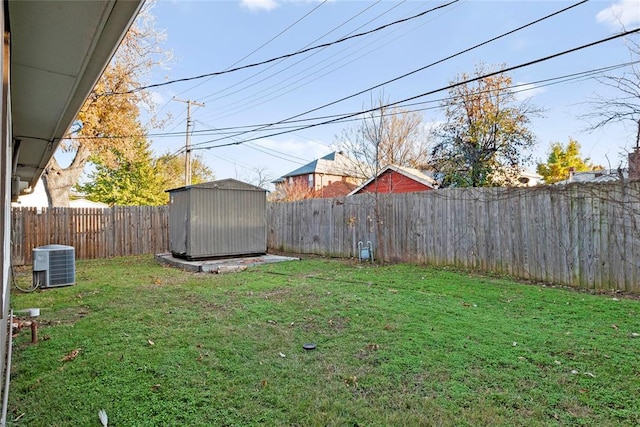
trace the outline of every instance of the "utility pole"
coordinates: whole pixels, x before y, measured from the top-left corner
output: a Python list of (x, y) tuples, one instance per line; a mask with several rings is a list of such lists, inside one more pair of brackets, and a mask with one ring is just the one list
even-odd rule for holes
[(191, 154), (190, 133), (190, 129), (192, 125), (191, 118), (191, 105), (197, 105), (195, 106), (205, 107), (205, 103), (200, 103), (190, 100), (183, 100), (173, 97), (172, 100), (185, 103), (187, 104), (187, 119), (186, 130), (185, 153), (185, 186), (191, 185)]

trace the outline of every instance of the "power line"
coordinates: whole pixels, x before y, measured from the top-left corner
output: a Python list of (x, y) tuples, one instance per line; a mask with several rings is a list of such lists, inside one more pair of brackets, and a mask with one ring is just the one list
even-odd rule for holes
[[(227, 67), (226, 71), (235, 66), (263, 48), (285, 33), (299, 23), (308, 16), (314, 12), (327, 2), (329, 0), (323, 0), (322, 2), (315, 6), (312, 10), (308, 12), (284, 29), (267, 41), (234, 63)], [(212, 75), (212, 76), (188, 89), (187, 89), (179, 93), (181, 94), (194, 89), (202, 85), (211, 80), (211, 79), (216, 76)], [(205, 99), (201, 99), (202, 102), (205, 102)]]
[(151, 88), (160, 87), (180, 82), (191, 81), (218, 75), (228, 74), (237, 71), (262, 65), (282, 59), (296, 56), (314, 50), (344, 42), (355, 38), (364, 36), (404, 22), (418, 18), (432, 12), (446, 7), (461, 0), (453, 0), (448, 3), (443, 4), (422, 12), (413, 16), (395, 21), (365, 32), (352, 35), (330, 42), (322, 44), (288, 54), (283, 55), (259, 62), (216, 72), (208, 73), (197, 76), (171, 80), (166, 82), (143, 86), (122, 92), (111, 92), (100, 94), (104, 96), (109, 95), (121, 95), (134, 93)]
[[(582, 80), (607, 72), (626, 67), (640, 64), (640, 60), (625, 63), (621, 63), (599, 68), (523, 83), (510, 86), (508, 89), (515, 93), (525, 92), (536, 88), (549, 86), (561, 83)], [(264, 123), (216, 128), (209, 125), (199, 120), (194, 121), (208, 128), (204, 130), (191, 130), (191, 135), (197, 135), (202, 136), (215, 135), (236, 134), (238, 130), (242, 129), (253, 128), (258, 128), (268, 125)], [(89, 139), (93, 140), (102, 139), (115, 139), (149, 137), (170, 137), (185, 136), (185, 132), (181, 131), (179, 132), (168, 132), (139, 134), (92, 136), (79, 136), (64, 138), (71, 140)], [(291, 129), (295, 128), (292, 133), (297, 131), (301, 126), (293, 123), (300, 123), (337, 118), (351, 117), (353, 113), (343, 113), (341, 114), (336, 114), (291, 120), (283, 123), (290, 125), (278, 127), (278, 129)], [(453, 99), (450, 97), (444, 97), (427, 101), (423, 101), (401, 105), (403, 108), (427, 104), (437, 103)], [(411, 109), (406, 111), (411, 112), (424, 111), (441, 108), (439, 105), (426, 108)], [(350, 119), (340, 120), (341, 122), (357, 121), (361, 119)], [(31, 138), (33, 137), (18, 136), (24, 138)], [(302, 136), (299, 136), (305, 139), (309, 139)], [(536, 87), (531, 88), (532, 84)], [(247, 131), (253, 131), (253, 129)]]
[[(583, 0), (574, 4), (547, 15), (492, 38), (477, 44), (441, 59), (419, 68), (394, 78), (352, 94), (314, 108), (279, 121), (264, 126), (264, 127), (253, 130), (252, 132), (256, 132), (291, 120), (339, 103), (363, 94), (390, 83), (397, 81), (446, 61), (510, 35), (574, 8), (588, 2), (590, 0)], [(242, 136), (250, 131), (240, 132), (235, 136)]]
[[(402, 27), (397, 27), (390, 32), (367, 44), (339, 59), (338, 61), (348, 59), (347, 63), (337, 64), (337, 61), (331, 62), (333, 68), (327, 70), (322, 68), (318, 68), (318, 65), (329, 61), (333, 58), (345, 52), (350, 51), (348, 47), (315, 64), (304, 69), (283, 81), (287, 86), (274, 89), (274, 85), (253, 94), (254, 96), (261, 93), (269, 92), (257, 98), (249, 105), (239, 106), (231, 111), (227, 108), (246, 101), (246, 99), (236, 101), (221, 107), (217, 107), (217, 110), (224, 109), (225, 114), (217, 118), (226, 118), (271, 101), (299, 89), (332, 73), (380, 49), (395, 40), (406, 35), (405, 33), (383, 44), (377, 43), (382, 39), (402, 29)], [(358, 52), (362, 51), (373, 45), (374, 48), (357, 56), (353, 56)], [(294, 81), (289, 80), (300, 75), (304, 76)], [(293, 66), (302, 61), (298, 61), (291, 66)], [(305, 73), (310, 70), (315, 70), (310, 73)], [(318, 74), (321, 74), (313, 78), (311, 77)], [(315, 51), (313, 55), (319, 52)]]
[[(500, 74), (505, 73), (540, 63), (587, 48), (629, 35), (635, 33), (640, 32), (640, 28), (627, 31), (583, 45), (511, 67), (509, 67), (463, 81), (457, 82), (444, 87), (426, 92), (398, 101), (377, 107), (350, 114), (334, 119), (299, 127), (296, 131), (307, 129), (323, 125), (334, 123), (344, 119), (368, 113), (384, 108), (393, 107), (426, 96), (443, 91), (449, 90), (462, 85), (485, 79)], [(217, 141), (217, 140), (208, 141), (197, 144), (199, 146), (193, 150), (216, 148), (220, 146), (235, 145), (260, 139), (289, 133), (294, 131), (283, 131), (257, 137), (250, 138), (230, 144), (219, 145), (207, 147), (200, 147), (200, 145)], [(279, 121), (277, 124), (283, 123)], [(260, 128), (255, 131), (263, 129)]]
[[(257, 81), (217, 98), (217, 100), (242, 92), (283, 73), (283, 70), (279, 70)], [(285, 60), (285, 58), (265, 68), (259, 72), (247, 78), (242, 80), (227, 88), (210, 95), (207, 98), (226, 91), (247, 81), (269, 70)], [(352, 34), (385, 15), (398, 7), (407, 0), (403, 0), (403, 2), (394, 5), (358, 27), (346, 34), (347, 36)], [(352, 20), (382, 0), (378, 0), (378, 2), (369, 6), (365, 9), (317, 39), (303, 47), (303, 49), (322, 39), (329, 34)], [(298, 60), (292, 64), (288, 64), (286, 68), (288, 70), (305, 61), (307, 61), (327, 48), (327, 47), (314, 51), (314, 52)], [(347, 47), (342, 50), (315, 64), (299, 72), (293, 76), (294, 77), (311, 68), (317, 67), (318, 64), (327, 61), (341, 53), (350, 49)], [(273, 90), (274, 86), (282, 84), (282, 80), (261, 91), (252, 93), (250, 97), (254, 98), (259, 94), (265, 91)], [(229, 103), (225, 106), (220, 106), (216, 108), (218, 110), (227, 108), (242, 102), (247, 102), (246, 98), (241, 100)], [(402, 27), (397, 27), (392, 31), (396, 31)], [(291, 78), (284, 78), (285, 82)], [(230, 114), (225, 114), (226, 118)], [(280, 89), (275, 89), (276, 92)]]
[[(579, 2), (536, 20), (493, 38), (475, 45), (471, 47), (417, 69), (363, 90), (353, 94), (293, 116), (283, 120), (284, 121), (300, 117), (305, 115), (363, 94), (388, 84), (399, 80), (456, 57), (507, 36), (528, 27), (560, 14), (589, 1), (590, 0), (583, 0)], [(275, 123), (278, 124), (283, 121)]]
[[(205, 101), (215, 96), (231, 89), (241, 84), (250, 80), (276, 66), (276, 65), (282, 61), (279, 61), (266, 68), (228, 87), (205, 96), (201, 99)], [(312, 41), (303, 47), (303, 49), (308, 47), (330, 34), (362, 14), (383, 0), (378, 0), (373, 4), (366, 7), (366, 8), (326, 33)], [(273, 76), (272, 75), (264, 79), (250, 85), (228, 94), (222, 96), (218, 96), (217, 99), (223, 98), (247, 89)], [(311, 57), (311, 55), (292, 65), (292, 66)]]

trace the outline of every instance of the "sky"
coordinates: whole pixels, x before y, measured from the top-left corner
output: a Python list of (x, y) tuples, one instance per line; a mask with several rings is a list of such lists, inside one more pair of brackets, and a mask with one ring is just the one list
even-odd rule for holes
[[(166, 83), (151, 89), (159, 116), (171, 115), (163, 129), (149, 129), (155, 154), (177, 153), (184, 149), (187, 105), (172, 98), (204, 104), (191, 106), (191, 118), (194, 124), (191, 144), (218, 179), (233, 178), (256, 183), (259, 171), (273, 180), (335, 149), (336, 135), (359, 125), (356, 119), (317, 126), (329, 117), (355, 114), (369, 108), (381, 98), (393, 103), (434, 92), (398, 105), (407, 109), (418, 109), (426, 129), (445, 120), (438, 100), (447, 96), (446, 87), (460, 72), (473, 73), (477, 64), (516, 66), (603, 39), (620, 32), (622, 23), (628, 30), (640, 27), (640, 0), (591, 1), (465, 53), (460, 52), (569, 6), (578, 1), (462, 0), (412, 19), (406, 19), (451, 1), (240, 0), (216, 1), (159, 0), (152, 9), (157, 27), (165, 32), (164, 48), (173, 51), (174, 61), (146, 77), (148, 84)], [(611, 96), (611, 91), (593, 79), (575, 79), (550, 85), (535, 82), (629, 62), (631, 57), (624, 40), (620, 38), (508, 72), (514, 83), (527, 90), (516, 93), (518, 98), (544, 110), (544, 115), (532, 119), (531, 128), (538, 140), (532, 160), (546, 160), (551, 142), (566, 143), (571, 136), (581, 144), (583, 155), (606, 167), (617, 167), (634, 144), (634, 128), (617, 124), (592, 132), (585, 131), (589, 123), (579, 117), (594, 110), (588, 101), (597, 95)], [(171, 81), (224, 71), (291, 54), (323, 43), (329, 45), (260, 65), (205, 78), (167, 84)], [(367, 34), (336, 43), (347, 36), (363, 33), (403, 19), (407, 20)], [(527, 169), (536, 170), (532, 162)]]

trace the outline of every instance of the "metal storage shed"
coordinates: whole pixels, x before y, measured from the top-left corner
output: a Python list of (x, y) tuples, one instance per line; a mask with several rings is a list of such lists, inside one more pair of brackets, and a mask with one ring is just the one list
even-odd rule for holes
[(266, 190), (234, 179), (225, 179), (168, 190), (170, 196), (169, 209), (169, 227), (170, 251), (174, 256), (190, 260), (219, 257), (266, 254)]

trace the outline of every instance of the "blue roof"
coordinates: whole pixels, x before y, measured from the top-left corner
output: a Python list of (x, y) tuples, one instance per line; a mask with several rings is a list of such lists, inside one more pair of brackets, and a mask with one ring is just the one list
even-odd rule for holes
[(356, 172), (350, 166), (353, 162), (341, 152), (332, 152), (301, 167), (284, 175), (273, 182), (275, 183), (282, 182), (285, 178), (316, 173), (329, 174), (347, 176), (355, 176)]

